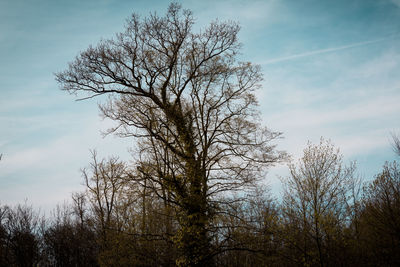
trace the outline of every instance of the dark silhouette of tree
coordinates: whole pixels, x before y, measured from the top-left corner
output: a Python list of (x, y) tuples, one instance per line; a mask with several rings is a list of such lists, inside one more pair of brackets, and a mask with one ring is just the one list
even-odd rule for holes
[(97, 261), (99, 248), (98, 247), (96, 232), (86, 220), (82, 223), (81, 218), (74, 212), (72, 207), (64, 205), (63, 207), (58, 206), (55, 211), (52, 219), (48, 221), (43, 234), (44, 249), (43, 254), (45, 254), (46, 262), (49, 266), (56, 266), (60, 267), (67, 266), (98, 266)]
[(141, 144), (137, 164), (137, 170), (142, 178), (142, 185), (173, 207), (179, 227), (172, 239), (181, 255), (177, 261), (177, 265), (186, 266), (212, 265), (215, 252), (211, 242), (215, 238), (212, 222), (218, 211), (226, 205), (222, 197), (235, 191), (241, 191), (251, 186), (261, 177), (266, 167), (282, 159), (284, 153), (277, 152), (271, 141), (279, 137), (280, 133), (273, 132), (261, 126), (254, 94), (261, 80), (260, 67), (237, 61), (240, 45), (237, 39), (239, 28), (238, 24), (214, 22), (197, 33), (192, 32), (194, 20), (190, 11), (184, 10), (177, 4), (171, 4), (165, 17), (153, 15), (141, 20), (135, 14), (128, 20), (125, 31), (117, 35), (115, 39), (103, 41), (81, 53), (69, 66), (68, 70), (56, 74), (57, 80), (63, 89), (72, 93), (87, 92), (89, 97), (108, 94), (110, 100), (100, 108), (103, 115), (117, 122), (117, 126), (109, 131), (126, 137), (135, 136)]
[(216, 258), (216, 262), (217, 266), (274, 266), (277, 262), (276, 258), (277, 253), (278, 241), (275, 234), (278, 221), (278, 208), (274, 200), (272, 200), (269, 194), (269, 190), (264, 187), (257, 191), (256, 194), (249, 195), (246, 201), (232, 201), (232, 204), (224, 212), (219, 214), (219, 218), (215, 222), (221, 229), (220, 234), (220, 239), (216, 244), (219, 249), (219, 253)]
[(365, 190), (365, 195), (363, 199), (363, 210), (360, 218), (362, 230), (362, 235), (364, 248), (367, 252), (365, 256), (370, 264), (376, 266), (399, 266), (400, 262), (400, 171), (400, 165), (396, 162), (385, 164), (381, 173), (377, 175), (375, 179), (369, 184)]
[(33, 208), (25, 204), (26, 205), (19, 205), (12, 209), (6, 206), (0, 210), (0, 223), (0, 247), (0, 260), (1, 266), (20, 266), (25, 267), (36, 266), (41, 260), (40, 248), (41, 244), (40, 225), (41, 221), (39, 214), (34, 211)]
[(8, 234), (6, 226), (6, 218), (8, 211), (8, 207), (6, 206), (0, 206), (0, 267), (7, 266), (7, 265), (9, 249), (8, 245), (9, 241)]

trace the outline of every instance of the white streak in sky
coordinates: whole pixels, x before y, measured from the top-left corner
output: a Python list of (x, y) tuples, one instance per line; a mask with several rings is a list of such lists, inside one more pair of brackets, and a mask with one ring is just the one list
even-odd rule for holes
[(399, 35), (400, 34), (396, 34), (383, 38), (374, 40), (361, 42), (332, 48), (323, 49), (302, 53), (279, 58), (271, 59), (258, 63), (258, 64), (263, 65), (267, 65), (281, 62), (285, 61), (294, 60), (300, 58), (316, 55), (339, 51), (371, 44), (381, 42), (398, 37)]

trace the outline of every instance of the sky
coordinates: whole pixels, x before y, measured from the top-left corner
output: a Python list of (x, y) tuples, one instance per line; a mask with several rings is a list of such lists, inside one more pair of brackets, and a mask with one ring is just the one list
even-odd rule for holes
[[(214, 20), (239, 22), (241, 29), (239, 37), (243, 47), (240, 59), (260, 65), (264, 76), (261, 89), (257, 92), (263, 124), (272, 130), (282, 132), (284, 138), (277, 142), (277, 148), (288, 152), (297, 161), (309, 141), (317, 143), (321, 136), (332, 141), (342, 152), (346, 162), (356, 160), (359, 174), (366, 180), (371, 180), (385, 162), (396, 159), (390, 144), (391, 133), (400, 133), (400, 0), (317, 0), (209, 1), (181, 0), (182, 7), (193, 11), (197, 27), (203, 27)], [(116, 155), (127, 162), (131, 159), (129, 149), (136, 140), (102, 135), (113, 123), (99, 117), (98, 105), (104, 98), (76, 101), (77, 97), (60, 90), (53, 73), (64, 70), (79, 52), (103, 39), (111, 38), (123, 29), (125, 21), (133, 12), (145, 18), (151, 11), (163, 16), (169, 4), (169, 1), (129, 1), (107, 0), (86, 1), (18, 0), (12, 1), (0, 0), (0, 152), (3, 156), (0, 162), (0, 204), (14, 205), (26, 201), (46, 211), (69, 199), (72, 192), (84, 190), (80, 170), (89, 164), (91, 149), (96, 149), (101, 157)], [(271, 168), (265, 180), (272, 187), (275, 194), (279, 195), (280, 183), (277, 177), (287, 175), (287, 166), (282, 164)]]

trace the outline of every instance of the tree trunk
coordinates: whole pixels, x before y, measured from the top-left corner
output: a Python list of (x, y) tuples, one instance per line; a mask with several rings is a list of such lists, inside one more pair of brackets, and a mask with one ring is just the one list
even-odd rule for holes
[(202, 180), (204, 179), (201, 171), (200, 164), (193, 158), (188, 160), (187, 165), (187, 177), (190, 184), (185, 198), (182, 199), (182, 204), (183, 210), (179, 217), (180, 229), (177, 234), (176, 238), (176, 242), (182, 253), (181, 257), (178, 258), (177, 263), (178, 266), (214, 266), (213, 262), (210, 257), (211, 245), (208, 234), (207, 225), (209, 224), (210, 218), (206, 195), (204, 191)]

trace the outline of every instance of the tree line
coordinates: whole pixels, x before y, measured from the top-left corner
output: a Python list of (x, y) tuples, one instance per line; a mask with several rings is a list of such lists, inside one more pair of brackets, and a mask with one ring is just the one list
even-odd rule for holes
[[(290, 176), (282, 178), (283, 196), (278, 202), (262, 184), (269, 167), (288, 161), (288, 155), (275, 147), (282, 134), (263, 126), (255, 93), (261, 87), (262, 75), (260, 66), (238, 60), (241, 46), (238, 40), (239, 25), (235, 23), (215, 21), (195, 32), (193, 14), (173, 2), (164, 16), (152, 14), (144, 18), (134, 14), (127, 21), (124, 31), (79, 53), (66, 70), (55, 73), (61, 89), (73, 94), (79, 94), (82, 99), (108, 96), (100, 105), (101, 115), (116, 122), (108, 132), (135, 140), (132, 150), (133, 161), (128, 163), (113, 157), (101, 159), (93, 150), (91, 162), (82, 172), (86, 191), (72, 195), (72, 205), (58, 207), (51, 218), (43, 218), (27, 204), (14, 207), (2, 206), (0, 214), (0, 266), (7, 266), (275, 266), (397, 265), (399, 241), (398, 217), (399, 163), (387, 163), (372, 183), (363, 185), (357, 177), (355, 164), (345, 165), (339, 151), (328, 141), (322, 139), (319, 144), (308, 144), (300, 161), (289, 163)], [(398, 149), (398, 139), (394, 138), (394, 148)]]
[[(396, 162), (387, 162), (373, 180), (364, 183), (356, 176), (354, 164), (344, 165), (341, 153), (328, 141), (322, 139), (320, 144), (309, 144), (305, 150), (302, 158), (295, 164), (289, 164), (290, 175), (282, 179), (283, 191), (281, 200), (274, 199), (266, 188), (258, 188), (226, 197), (224, 205), (208, 224), (208, 230), (210, 262), (217, 266), (399, 266), (400, 259), (400, 164)], [(59, 206), (54, 210), (51, 217), (46, 218), (27, 204), (10, 207), (4, 205), (0, 207), (0, 266), (177, 266), (183, 252), (176, 235), (180, 233), (179, 211), (169, 202), (152, 191), (145, 185), (134, 180), (129, 165), (115, 157), (100, 160), (94, 151), (91, 164), (82, 171), (87, 190), (73, 194), (71, 203)]]

